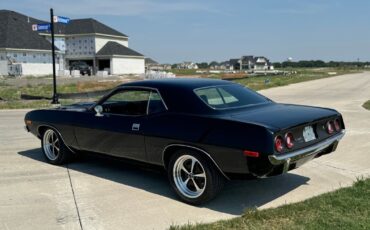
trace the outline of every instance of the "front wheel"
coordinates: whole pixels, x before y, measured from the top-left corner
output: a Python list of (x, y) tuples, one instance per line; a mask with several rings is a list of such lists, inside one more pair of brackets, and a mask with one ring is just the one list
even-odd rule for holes
[(52, 164), (59, 165), (60, 165), (67, 163), (72, 157), (72, 153), (73, 154), (64, 143), (62, 139), (58, 133), (54, 130), (49, 128), (43, 133), (42, 139), (41, 141), (42, 149), (47, 161)]
[(204, 203), (214, 198), (222, 188), (225, 180), (213, 163), (206, 157), (196, 152), (189, 150), (180, 150), (171, 157), (168, 167), (168, 177), (173, 188), (180, 198), (187, 203), (195, 205)]

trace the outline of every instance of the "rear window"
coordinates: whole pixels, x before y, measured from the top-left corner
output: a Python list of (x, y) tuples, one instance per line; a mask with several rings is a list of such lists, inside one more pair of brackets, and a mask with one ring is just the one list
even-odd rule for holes
[(263, 96), (255, 92), (240, 85), (236, 84), (228, 85), (215, 86), (204, 88), (195, 89), (194, 91), (199, 98), (209, 106), (214, 109), (228, 109), (242, 107), (251, 105), (256, 104), (267, 103), (269, 100)]

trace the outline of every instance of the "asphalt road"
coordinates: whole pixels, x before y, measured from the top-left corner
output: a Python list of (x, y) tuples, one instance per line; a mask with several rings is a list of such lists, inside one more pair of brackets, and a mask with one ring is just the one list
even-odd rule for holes
[(370, 73), (362, 73), (335, 77), (261, 91), (265, 95), (276, 101), (281, 102), (322, 106), (335, 108), (343, 114), (347, 129), (347, 133), (334, 154), (321, 157), (285, 175), (269, 178), (250, 181), (233, 181), (228, 183), (222, 193), (213, 201), (202, 207), (194, 207), (178, 201), (171, 190), (165, 176), (160, 171), (140, 170), (126, 164), (93, 158), (89, 158), (61, 167), (50, 165), (45, 162), (41, 152), (39, 140), (23, 130), (23, 118), (26, 111), (0, 111), (0, 229), (166, 229), (172, 224), (184, 224), (190, 222), (209, 222), (238, 216), (248, 207), (266, 208), (299, 201), (319, 194), (350, 185), (359, 177), (370, 177), (370, 112), (361, 107), (364, 101), (370, 99)]

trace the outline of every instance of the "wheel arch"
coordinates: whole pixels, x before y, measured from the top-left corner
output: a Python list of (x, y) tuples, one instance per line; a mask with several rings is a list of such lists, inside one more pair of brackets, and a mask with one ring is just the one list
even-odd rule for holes
[(162, 161), (165, 169), (167, 169), (167, 166), (169, 162), (171, 155), (175, 152), (180, 149), (189, 149), (197, 152), (201, 154), (210, 160), (210, 161), (224, 177), (228, 180), (230, 180), (228, 176), (223, 172), (219, 166), (214, 160), (208, 152), (202, 149), (191, 145), (183, 144), (170, 144), (165, 147), (162, 153)]
[(37, 127), (37, 133), (39, 138), (41, 139), (44, 132), (48, 129), (52, 129), (59, 135), (63, 142), (66, 147), (73, 153), (75, 153), (75, 151), (68, 146), (64, 139), (62, 135), (57, 128), (51, 125), (46, 124), (42, 124)]

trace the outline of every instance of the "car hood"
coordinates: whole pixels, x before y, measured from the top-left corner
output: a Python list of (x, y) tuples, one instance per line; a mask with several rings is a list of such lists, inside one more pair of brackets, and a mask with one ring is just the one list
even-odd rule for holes
[(60, 110), (77, 111), (86, 111), (87, 109), (92, 107), (95, 103), (93, 102), (83, 102), (79, 103), (63, 106), (56, 108), (56, 110)]
[(236, 113), (229, 114), (229, 119), (238, 121), (243, 122), (252, 123), (262, 125), (269, 128), (280, 129), (285, 129), (296, 126), (322, 119), (333, 116), (337, 115), (339, 114), (335, 110), (324, 108), (307, 106), (287, 104), (272, 103), (268, 103), (263, 105), (253, 106), (243, 110)]

